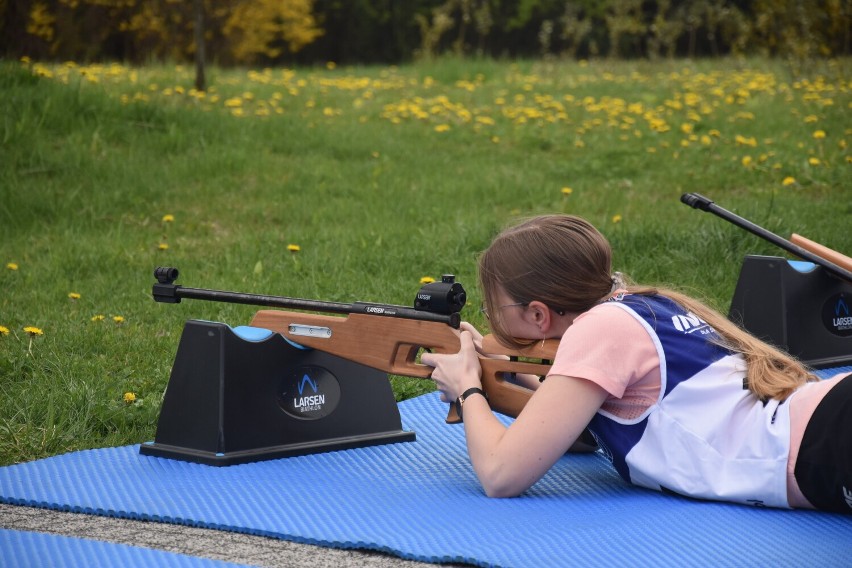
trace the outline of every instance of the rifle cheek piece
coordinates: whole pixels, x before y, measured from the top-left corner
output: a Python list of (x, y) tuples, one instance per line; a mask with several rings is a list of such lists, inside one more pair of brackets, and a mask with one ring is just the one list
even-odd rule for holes
[(441, 282), (428, 283), (421, 288), (416, 297), (414, 305), (414, 310), (425, 311), (447, 315), (456, 314), (461, 311), (466, 302), (466, 292), (460, 283), (455, 282), (455, 275), (447, 274), (442, 276)]

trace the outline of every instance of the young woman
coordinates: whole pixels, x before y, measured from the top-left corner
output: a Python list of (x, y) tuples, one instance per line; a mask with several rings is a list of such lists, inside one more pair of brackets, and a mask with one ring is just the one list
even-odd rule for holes
[(535, 218), (502, 232), (480, 258), (479, 277), (493, 334), (503, 343), (518, 347), (554, 337), (561, 341), (546, 381), (525, 380), (535, 391), (523, 411), (508, 428), (494, 417), (481, 390), (481, 335), (467, 323), (462, 327), (460, 353), (449, 355), (425, 354), (421, 361), (435, 368), (432, 376), (444, 401), (460, 401), (470, 459), (487, 495), (495, 497), (517, 496), (536, 483), (588, 427), (623, 479), (640, 486), (686, 496), (761, 506), (815, 508), (852, 514), (852, 375), (820, 381), (795, 359), (752, 336), (700, 302), (672, 290), (626, 285), (611, 273), (611, 246), (591, 224), (575, 216), (555, 215)]

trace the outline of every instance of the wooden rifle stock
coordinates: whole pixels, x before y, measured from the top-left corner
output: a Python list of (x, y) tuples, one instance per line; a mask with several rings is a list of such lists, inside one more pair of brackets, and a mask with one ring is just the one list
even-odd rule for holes
[[(444, 354), (457, 353), (460, 349), (459, 332), (446, 324), (435, 322), (399, 318), (393, 319), (357, 313), (343, 317), (276, 310), (260, 310), (255, 315), (250, 325), (277, 332), (294, 343), (315, 349), (392, 374), (416, 378), (430, 378), (433, 368), (417, 362), (417, 357), (421, 349)], [(506, 380), (507, 375), (514, 373), (545, 375), (555, 354), (557, 342), (551, 340), (522, 351), (513, 351), (502, 346), (488, 335), (483, 344), (488, 353), (510, 356), (511, 360), (481, 357), (482, 383), (492, 409), (511, 417), (517, 417), (531, 396), (533, 391)], [(462, 421), (451, 403), (447, 423), (457, 423)]]
[(830, 248), (797, 234), (793, 233), (789, 241), (807, 251), (849, 271), (852, 271), (852, 258)]

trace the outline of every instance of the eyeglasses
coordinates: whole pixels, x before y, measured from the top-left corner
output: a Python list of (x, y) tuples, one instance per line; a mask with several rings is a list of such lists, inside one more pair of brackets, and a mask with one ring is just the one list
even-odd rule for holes
[[(528, 306), (531, 302), (519, 302), (503, 305), (498, 307), (499, 310), (510, 307), (524, 307)], [(483, 304), (480, 308), (480, 311), (486, 318), (490, 320), (490, 315), (487, 308)], [(567, 311), (560, 309), (556, 309), (550, 308), (556, 313), (560, 316), (564, 316)]]
[[(529, 302), (519, 302), (503, 305), (498, 307), (499, 310), (510, 307), (518, 307), (522, 306), (525, 307), (529, 305)], [(487, 308), (484, 305), (480, 307), (480, 311), (486, 318), (490, 320), (490, 315)]]

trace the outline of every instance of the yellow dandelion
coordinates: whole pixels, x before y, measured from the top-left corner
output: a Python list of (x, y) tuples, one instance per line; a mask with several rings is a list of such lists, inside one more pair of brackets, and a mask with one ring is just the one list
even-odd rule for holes
[(808, 163), (812, 166), (818, 166), (821, 164), (821, 160), (819, 158), (815, 157), (811, 157), (808, 159)]
[(611, 218), (612, 223), (620, 223), (622, 220), (623, 219), (621, 214), (616, 214)]
[(299, 245), (295, 244), (288, 244), (287, 246), (287, 250), (292, 253), (300, 252), (301, 248)]
[(5, 336), (9, 335), (10, 331), (7, 327), (0, 325), (0, 336)]
[(69, 294), (68, 292), (68, 298), (72, 300), (79, 300), (81, 297), (82, 296), (78, 293), (74, 292), (70, 292)]
[(753, 161), (753, 159), (749, 156), (744, 156), (741, 161), (743, 166), (748, 167), (752, 165)]
[(135, 402), (137, 398), (135, 393), (131, 392), (128, 392), (124, 393), (123, 398), (124, 402), (128, 404), (131, 404)]
[(105, 318), (105, 316), (101, 314), (96, 314), (98, 315), (94, 315), (91, 319), (91, 321), (96, 322), (103, 321)]
[(500, 137), (495, 135), (491, 137), (491, 139), (492, 143), (499, 144), (500, 140)]
[(438, 124), (440, 125), (436, 125), (434, 129), (435, 131), (440, 133), (449, 131), (452, 128), (447, 124)]
[(158, 250), (163, 251), (168, 250), (169, 246), (167, 243), (160, 243), (158, 246)]
[(13, 271), (17, 271), (19, 269), (19, 265), (18, 264), (13, 262), (10, 262), (6, 264), (6, 268)]
[(796, 179), (795, 178), (791, 176), (786, 176), (782, 181), (782, 185), (784, 186), (788, 186), (792, 185), (796, 183)]
[(169, 223), (174, 222), (175, 218), (172, 214), (167, 214), (162, 217), (162, 222), (165, 223)]
[(23, 328), (24, 333), (25, 332), (32, 337), (39, 336), (43, 335), (43, 331), (39, 328), (32, 326), (27, 326)]
[(435, 282), (434, 278), (429, 276), (425, 276), (420, 279), (420, 284), (427, 284)]
[(328, 61), (326, 64), (326, 68), (329, 70), (334, 70), (336, 67), (336, 63), (332, 61)]
[(809, 115), (804, 118), (805, 123), (815, 123), (818, 121), (818, 117), (815, 115)]
[(573, 193), (573, 189), (570, 187), (564, 187), (561, 189), (561, 193), (564, 195), (570, 195)]
[(125, 320), (126, 319), (122, 316), (119, 315), (111, 317), (116, 324), (120, 324), (124, 322)]
[(816, 139), (822, 139), (826, 138), (826, 132), (823, 130), (818, 130), (814, 131), (813, 136)]

